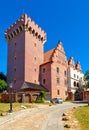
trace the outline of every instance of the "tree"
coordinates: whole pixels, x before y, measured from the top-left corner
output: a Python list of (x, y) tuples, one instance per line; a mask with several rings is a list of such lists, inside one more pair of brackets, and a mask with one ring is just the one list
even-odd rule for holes
[[(85, 80), (84, 88), (87, 90), (89, 87), (89, 70), (87, 70), (84, 75), (84, 82)], [(88, 107), (89, 105), (89, 95), (87, 96), (88, 102)]]
[(44, 100), (46, 96), (46, 92), (45, 91), (41, 91), (40, 94), (41, 100)]
[(87, 70), (84, 75), (84, 79), (85, 83), (84, 88), (87, 90), (89, 87), (89, 70)]
[(4, 91), (5, 89), (6, 91), (7, 86), (6, 79), (7, 81), (7, 77), (1, 72), (0, 73), (0, 93)]
[(6, 90), (7, 83), (3, 80), (0, 79), (0, 92), (4, 92), (2, 91)]
[(4, 75), (1, 71), (0, 73), (0, 79), (6, 81), (7, 81), (7, 79), (6, 75)]
[(44, 103), (44, 100), (47, 94), (45, 91), (41, 91), (36, 101), (36, 103)]

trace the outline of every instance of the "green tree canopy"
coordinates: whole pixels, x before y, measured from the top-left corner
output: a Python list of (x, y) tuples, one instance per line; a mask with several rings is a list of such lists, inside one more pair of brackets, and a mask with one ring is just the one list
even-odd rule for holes
[(84, 87), (87, 89), (89, 88), (89, 70), (87, 70), (84, 75), (84, 79), (85, 83)]
[(2, 91), (6, 90), (7, 83), (3, 80), (0, 79), (0, 92), (4, 92)]
[(7, 86), (6, 79), (7, 81), (7, 77), (1, 72), (0, 73), (0, 93), (4, 91), (5, 89), (6, 91)]
[(6, 75), (4, 75), (1, 71), (0, 74), (0, 79), (6, 81), (7, 79)]

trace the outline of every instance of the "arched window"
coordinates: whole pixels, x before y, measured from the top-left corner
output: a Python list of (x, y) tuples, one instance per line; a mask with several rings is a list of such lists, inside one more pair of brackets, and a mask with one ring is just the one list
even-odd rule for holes
[(77, 87), (79, 87), (79, 83), (77, 83)]
[(74, 80), (74, 86), (76, 86), (76, 82)]

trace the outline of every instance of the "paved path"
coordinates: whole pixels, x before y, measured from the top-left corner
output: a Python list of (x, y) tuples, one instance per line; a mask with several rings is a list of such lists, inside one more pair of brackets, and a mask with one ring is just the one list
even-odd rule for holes
[(65, 103), (61, 104), (55, 105), (54, 106), (50, 106), (39, 108), (34, 108), (26, 110), (21, 111), (17, 113), (14, 113), (4, 118), (0, 119), (0, 130), (64, 130), (62, 122), (62, 116), (63, 112), (64, 112), (69, 109), (73, 107), (76, 107), (82, 105), (82, 104)]

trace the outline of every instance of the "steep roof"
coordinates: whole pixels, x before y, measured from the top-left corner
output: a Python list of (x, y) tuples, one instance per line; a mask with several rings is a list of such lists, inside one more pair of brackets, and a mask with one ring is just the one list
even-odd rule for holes
[(53, 61), (53, 57), (55, 57), (55, 53), (58, 51), (61, 52), (59, 53), (65, 55), (64, 49), (62, 45), (62, 43), (63, 42), (59, 41), (56, 47), (49, 51), (45, 53), (44, 54), (44, 63), (47, 63)]
[(24, 89), (29, 89), (27, 88), (32, 89), (42, 91), (48, 91), (44, 86), (36, 84), (29, 82), (24, 82), (21, 88), (21, 90)]
[(52, 61), (52, 56), (55, 50), (55, 48), (45, 53), (44, 54), (44, 63), (46, 63)]

